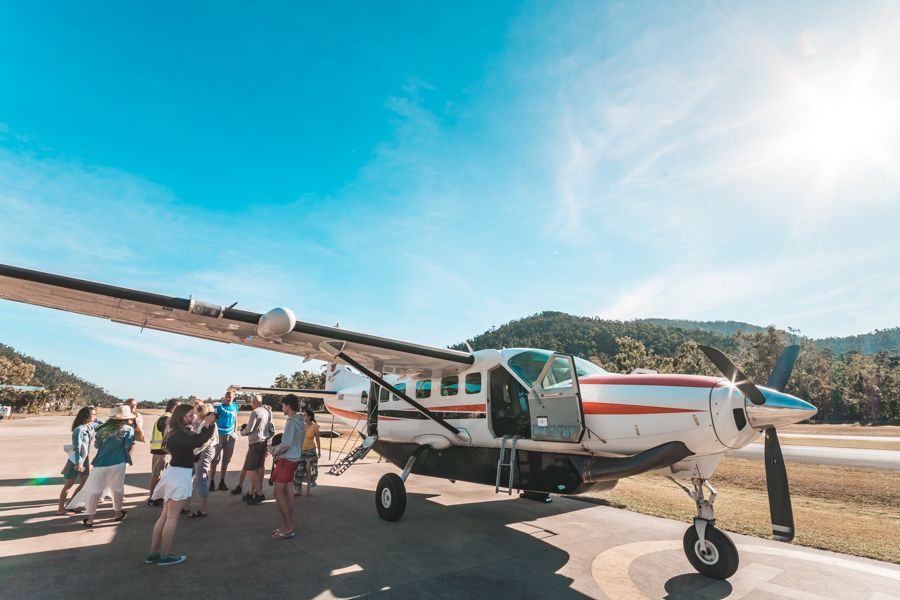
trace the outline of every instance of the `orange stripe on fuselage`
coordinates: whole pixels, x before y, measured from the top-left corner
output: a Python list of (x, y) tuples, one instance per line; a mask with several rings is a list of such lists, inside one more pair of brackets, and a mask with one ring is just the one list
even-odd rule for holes
[(639, 405), (613, 403), (591, 402), (583, 402), (583, 408), (585, 415), (623, 415), (646, 414), (683, 413), (706, 412), (703, 410), (678, 408), (661, 406)]
[(467, 404), (465, 405), (432, 406), (426, 406), (427, 409), (431, 411), (454, 412), (483, 412), (487, 409), (485, 404)]
[[(326, 403), (325, 406), (328, 411), (334, 415), (356, 420), (364, 420), (366, 417), (366, 413), (342, 409)], [(378, 416), (379, 420), (399, 420), (399, 419), (390, 417)]]
[(637, 374), (635, 375), (591, 375), (579, 379), (580, 385), (630, 385), (676, 387), (684, 387), (711, 388), (715, 386), (719, 380), (715, 377), (691, 375), (669, 375)]

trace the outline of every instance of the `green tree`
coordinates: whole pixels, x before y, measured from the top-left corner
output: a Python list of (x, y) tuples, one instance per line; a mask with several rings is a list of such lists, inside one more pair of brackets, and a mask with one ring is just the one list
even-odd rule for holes
[(812, 342), (804, 339), (801, 343), (801, 350), (785, 392), (807, 400), (819, 409), (815, 419), (819, 421), (827, 421), (833, 417), (832, 389), (832, 363), (834, 359), (833, 355), (827, 351), (822, 351)]
[(25, 362), (17, 357), (10, 359), (0, 355), (0, 384), (13, 385), (28, 385), (32, 382), (35, 372), (35, 365)]
[(736, 348), (737, 364), (745, 374), (755, 383), (765, 385), (774, 367), (784, 348), (791, 340), (787, 334), (778, 330), (772, 326), (768, 326), (764, 332), (752, 333), (745, 333), (739, 330), (734, 336)]
[(648, 350), (642, 342), (627, 336), (625, 337), (616, 338), (616, 342), (618, 349), (614, 359), (615, 366), (615, 370), (620, 373), (629, 373), (636, 369), (656, 369), (657, 365), (657, 359), (652, 350)]
[(51, 405), (49, 409), (57, 411), (65, 411), (69, 410), (75, 406), (82, 404), (83, 398), (82, 390), (77, 384), (69, 383), (62, 383), (52, 386), (48, 389)]
[(709, 361), (699, 348), (697, 343), (692, 340), (689, 340), (682, 343), (679, 347), (672, 361), (672, 372), (677, 373), (716, 376), (722, 375), (716, 369), (714, 365)]

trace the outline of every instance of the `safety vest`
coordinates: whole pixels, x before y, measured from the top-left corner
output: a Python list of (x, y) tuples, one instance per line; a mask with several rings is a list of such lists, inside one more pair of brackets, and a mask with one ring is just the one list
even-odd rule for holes
[[(162, 450), (162, 444), (164, 433), (158, 429), (157, 425), (159, 422), (159, 421), (153, 426), (150, 444), (150, 451), (158, 450)], [(172, 417), (170, 412), (164, 412), (159, 418), (159, 419)]]

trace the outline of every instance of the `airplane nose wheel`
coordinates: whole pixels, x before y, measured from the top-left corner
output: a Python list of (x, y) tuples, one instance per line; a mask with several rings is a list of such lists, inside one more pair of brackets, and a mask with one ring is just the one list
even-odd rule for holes
[(729, 536), (711, 525), (707, 525), (705, 531), (705, 540), (701, 543), (696, 527), (691, 525), (684, 534), (683, 543), (683, 549), (691, 565), (701, 574), (709, 578), (722, 580), (726, 579), (735, 573), (738, 567), (739, 561), (737, 548)]
[(406, 494), (405, 485), (401, 477), (394, 473), (387, 473), (380, 478), (376, 490), (376, 506), (379, 516), (386, 521), (397, 521), (403, 516), (406, 506)]

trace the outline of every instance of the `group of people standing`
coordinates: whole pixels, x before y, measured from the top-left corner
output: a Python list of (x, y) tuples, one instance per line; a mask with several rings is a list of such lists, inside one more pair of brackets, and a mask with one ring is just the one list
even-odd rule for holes
[[(149, 446), (152, 457), (149, 505), (164, 508), (153, 529), (147, 563), (168, 566), (184, 562), (188, 556), (171, 553), (179, 516), (185, 514), (196, 519), (207, 516), (207, 499), (210, 491), (227, 489), (225, 478), (236, 440), (238, 407), (234, 404), (234, 391), (229, 389), (221, 402), (213, 406), (198, 400), (191, 405), (171, 400), (152, 428)], [(315, 487), (321, 448), (319, 429), (313, 411), (301, 408), (297, 396), (286, 396), (281, 403), (287, 419), (283, 433), (276, 437), (271, 409), (263, 404), (259, 394), (251, 398), (252, 411), (248, 423), (240, 427), (240, 435), (248, 437), (249, 446), (238, 485), (231, 492), (240, 495), (246, 477), (250, 478), (250, 489), (242, 498), (248, 505), (256, 505), (265, 500), (263, 489), (266, 456), (272, 454), (274, 461), (269, 483), (274, 486), (274, 498), (282, 524), (271, 533), (272, 540), (295, 538), (293, 519), (294, 496), (301, 495), (306, 482), (306, 496)], [(64, 472), (65, 482), (59, 501), (58, 514), (88, 510), (83, 525), (92, 528), (98, 504), (104, 496), (112, 496), (115, 522), (123, 520), (127, 511), (123, 510), (125, 467), (130, 464), (134, 441), (145, 441), (142, 417), (133, 410), (137, 403), (131, 401), (115, 408), (106, 422), (100, 421), (93, 407), (85, 407), (78, 412), (72, 424), (72, 442)], [(80, 483), (72, 499), (66, 502), (69, 490), (80, 477)], [(98, 449), (92, 462), (87, 459), (92, 444)], [(215, 474), (221, 461), (219, 485), (215, 487)]]
[[(137, 401), (129, 399), (125, 404), (115, 407), (107, 421), (98, 420), (94, 407), (84, 407), (77, 413), (72, 425), (72, 444), (65, 447), (69, 456), (63, 469), (64, 485), (59, 500), (57, 515), (69, 512), (88, 512), (82, 522), (85, 527), (92, 528), (97, 508), (102, 498), (111, 496), (115, 512), (113, 521), (123, 521), (127, 512), (123, 509), (126, 465), (131, 464), (131, 453), (135, 441), (144, 441), (143, 420), (134, 410)], [(74, 484), (76, 479), (81, 480), (71, 500), (66, 502), (68, 491)], [(91, 443), (98, 449), (93, 460), (88, 460)]]

